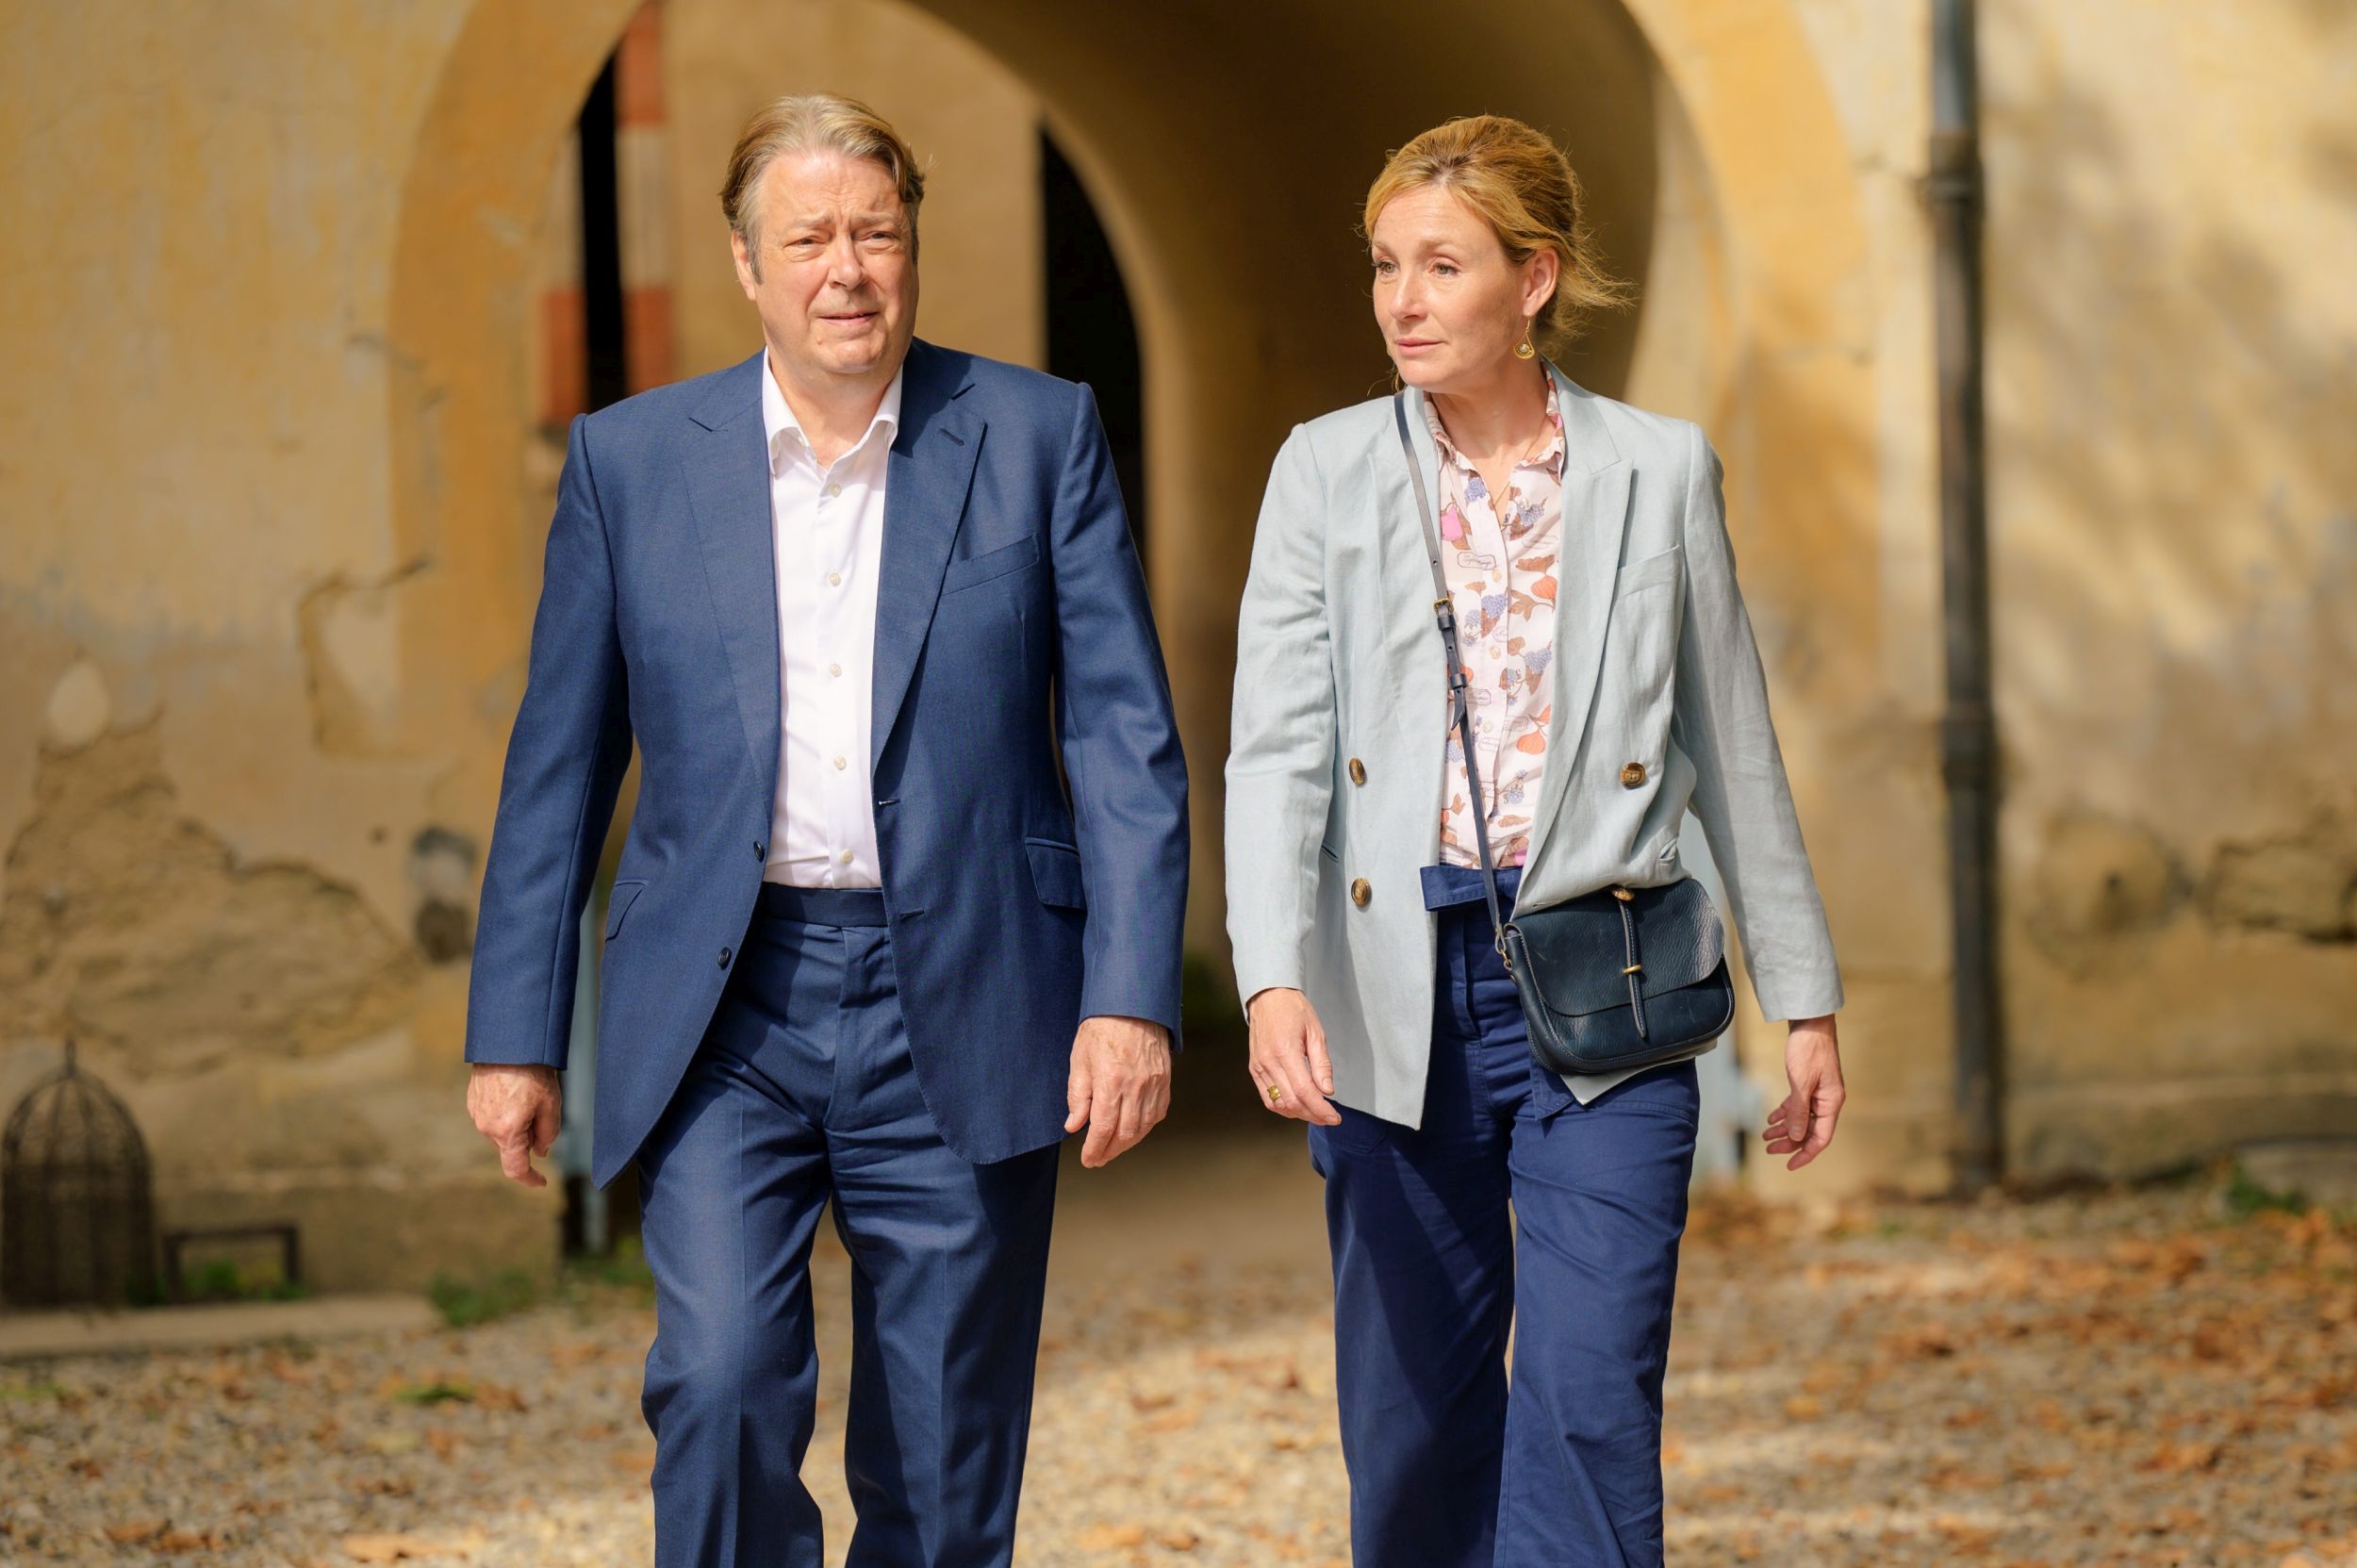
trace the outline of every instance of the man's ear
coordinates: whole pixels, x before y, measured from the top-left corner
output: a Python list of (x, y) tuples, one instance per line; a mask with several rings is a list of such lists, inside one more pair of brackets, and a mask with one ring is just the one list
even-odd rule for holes
[(731, 247), (733, 263), (740, 286), (750, 299), (755, 294), (758, 276), (754, 258), (742, 233), (731, 229)]

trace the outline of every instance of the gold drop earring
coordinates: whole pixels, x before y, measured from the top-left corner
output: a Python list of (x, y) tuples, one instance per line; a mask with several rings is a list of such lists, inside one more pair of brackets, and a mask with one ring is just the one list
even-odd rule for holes
[(1526, 323), (1525, 336), (1522, 341), (1515, 346), (1513, 352), (1518, 358), (1526, 361), (1535, 357), (1535, 348), (1530, 338), (1528, 323)]

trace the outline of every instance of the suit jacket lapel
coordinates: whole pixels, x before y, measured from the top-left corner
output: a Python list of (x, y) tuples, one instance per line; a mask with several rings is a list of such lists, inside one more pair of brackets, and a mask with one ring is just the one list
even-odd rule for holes
[[(1390, 690), (1361, 704), (1400, 735), (1405, 754), (1428, 767), (1433, 808), (1426, 816), (1427, 841), (1422, 852), (1428, 860), (1438, 852), (1441, 800), (1446, 786), (1447, 662), (1434, 618), (1434, 590), (1424, 525), (1419, 519), (1416, 493), (1396, 434), (1395, 422), (1388, 408), (1369, 457), (1376, 503), (1375, 558), (1376, 626)], [(1408, 431), (1429, 499), (1439, 503), (1438, 454), (1426, 422), (1422, 391), (1408, 390)]]
[(1562, 483), (1561, 561), (1547, 763), (1534, 821), (1527, 862), (1536, 863), (1555, 824), (1594, 707), (1604, 646), (1628, 514), (1633, 468), (1619, 453), (1592, 399), (1550, 364), (1565, 430), (1565, 460)]
[(964, 360), (919, 339), (911, 342), (903, 385), (901, 421), (889, 454), (878, 594), (871, 717), (871, 768), (877, 767), (909, 688), (936, 606), (942, 579), (963, 519), (985, 421), (955, 402), (967, 388)]
[[(1393, 655), (1389, 663), (1397, 680), (1394, 712), (1412, 734), (1421, 734), (1428, 716), (1431, 734), (1445, 734), (1447, 664), (1434, 619), (1434, 592), (1425, 522), (1418, 515), (1417, 494), (1399, 446), (1395, 421), (1388, 411), (1373, 456), (1379, 504), (1379, 569), (1386, 643)], [(1428, 501), (1439, 504), (1438, 452), (1427, 424), (1423, 392), (1410, 388), (1407, 397), (1409, 433)], [(1436, 804), (1434, 834), (1437, 849), (1438, 817)]]
[(745, 736), (756, 775), (767, 782), (766, 798), (774, 797), (782, 717), (777, 588), (769, 486), (769, 465), (761, 404), (760, 376), (766, 373), (766, 349), (724, 373), (715, 392), (688, 416), (701, 430), (687, 443), (684, 460), (701, 555), (738, 702)]

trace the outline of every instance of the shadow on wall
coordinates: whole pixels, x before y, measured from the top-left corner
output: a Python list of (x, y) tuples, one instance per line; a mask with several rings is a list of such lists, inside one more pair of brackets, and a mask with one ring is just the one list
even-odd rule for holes
[[(2357, 686), (2333, 673), (2357, 668), (2357, 447), (2330, 434), (2357, 428), (2353, 346), (2302, 313), (2302, 249), (2280, 243), (2265, 224), (2305, 216), (2211, 182), (2183, 139), (2148, 153), (2112, 84), (2072, 79), (2049, 36), (2045, 58), (1989, 74), (1992, 593), (2008, 799), (2003, 826), (2010, 1054), (2016, 1065), (2015, 1162), (2024, 1174), (2148, 1169), (2254, 1135), (2346, 1128), (2357, 1097), (2349, 1019), (2357, 993)], [(2357, 128), (2319, 119), (2299, 139), (2298, 202), (2345, 211), (2357, 203)], [(2348, 8), (2306, 0), (2317, 41), (2351, 40)], [(2017, 41), (2050, 25), (2016, 2), (1990, 20)], [(2156, 167), (2175, 182), (2156, 200)]]

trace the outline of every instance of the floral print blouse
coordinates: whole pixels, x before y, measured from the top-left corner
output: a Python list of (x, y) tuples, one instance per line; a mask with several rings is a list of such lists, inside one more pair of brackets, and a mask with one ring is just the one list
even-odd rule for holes
[[(1525, 864), (1544, 767), (1550, 719), (1565, 445), (1555, 380), (1549, 375), (1545, 416), (1553, 435), (1543, 449), (1514, 466), (1503, 502), (1492, 496), (1482, 475), (1453, 445), (1429, 399), (1424, 400), (1426, 420), (1441, 456), (1440, 527), (1444, 575), (1454, 602), (1493, 863), (1502, 867)], [(1460, 737), (1451, 723), (1446, 735), (1447, 767), (1440, 835), (1444, 863), (1475, 867), (1479, 858)]]

